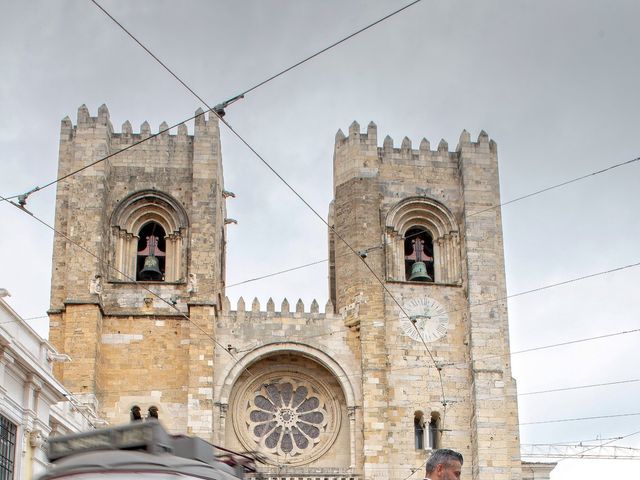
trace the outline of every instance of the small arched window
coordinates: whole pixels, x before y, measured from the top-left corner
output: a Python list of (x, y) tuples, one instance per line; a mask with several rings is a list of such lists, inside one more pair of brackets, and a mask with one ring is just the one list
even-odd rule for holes
[(432, 412), (430, 420), (428, 426), (428, 447), (435, 450), (441, 448), (441, 418), (439, 412)]
[(424, 197), (411, 197), (400, 202), (387, 213), (385, 223), (385, 250), (387, 279), (393, 281), (413, 281), (458, 284), (461, 280), (460, 251), (457, 223), (452, 214), (446, 207), (435, 200)]
[(152, 190), (147, 190), (134, 193), (119, 203), (112, 216), (112, 263), (118, 271), (110, 278), (122, 281), (155, 281), (178, 282), (185, 281), (187, 277), (188, 219), (186, 212), (179, 202), (164, 193)]
[(415, 449), (420, 450), (425, 449), (425, 426), (424, 415), (422, 411), (419, 410), (414, 412), (414, 437)]

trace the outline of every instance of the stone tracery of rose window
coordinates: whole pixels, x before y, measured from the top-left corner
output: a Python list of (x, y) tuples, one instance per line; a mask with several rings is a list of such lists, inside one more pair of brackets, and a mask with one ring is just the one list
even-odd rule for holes
[(326, 409), (321, 395), (315, 391), (307, 382), (288, 379), (280, 379), (261, 386), (260, 390), (254, 393), (249, 402), (247, 422), (249, 435), (268, 452), (279, 456), (294, 457), (310, 452), (321, 440), (328, 424), (329, 415)]

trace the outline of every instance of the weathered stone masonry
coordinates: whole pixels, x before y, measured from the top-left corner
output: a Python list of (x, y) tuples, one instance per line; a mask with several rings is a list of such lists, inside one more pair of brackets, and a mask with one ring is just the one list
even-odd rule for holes
[[(183, 124), (174, 136), (166, 132), (58, 183), (53, 261), (50, 340), (73, 361), (59, 366), (55, 373), (73, 393), (94, 404), (111, 423), (127, 422), (131, 406), (158, 406), (162, 422), (172, 431), (193, 434), (237, 450), (261, 450), (270, 461), (263, 469), (269, 478), (402, 479), (427, 459), (432, 441), (464, 453), (464, 476), (478, 480), (521, 479), (515, 381), (511, 377), (506, 304), (492, 300), (506, 297), (501, 222), (499, 203), (497, 147), (483, 131), (474, 143), (464, 131), (454, 152), (442, 140), (434, 151), (424, 138), (416, 150), (406, 137), (396, 149), (388, 136), (379, 148), (376, 124), (370, 123), (364, 133), (354, 121), (346, 137), (340, 130), (335, 138), (334, 198), (330, 206), (329, 259), (329, 300), (322, 310), (316, 301), (308, 306), (283, 300), (278, 309), (271, 298), (264, 307), (255, 298), (249, 306), (241, 299), (233, 311), (225, 295), (225, 197), (218, 121), (212, 114), (196, 118), (193, 136)], [(59, 175), (65, 174), (152, 135), (146, 121), (135, 134), (128, 121), (115, 133), (104, 105), (93, 118), (83, 105), (74, 124), (66, 117), (61, 128)], [(135, 284), (143, 227), (153, 224), (163, 233), (163, 280)], [(416, 230), (426, 239), (433, 257), (433, 281), (407, 281), (407, 245)], [(418, 444), (415, 421), (418, 412), (439, 423), (428, 443)], [(413, 330), (412, 320), (423, 329), (434, 362)], [(65, 237), (96, 253), (97, 258), (84, 254)], [(341, 238), (361, 255), (353, 255)]]

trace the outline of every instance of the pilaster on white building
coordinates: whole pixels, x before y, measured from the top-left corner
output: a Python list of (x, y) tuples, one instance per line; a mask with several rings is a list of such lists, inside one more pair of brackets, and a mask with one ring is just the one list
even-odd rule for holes
[(92, 407), (78, 403), (54, 377), (52, 369), (54, 361), (68, 361), (68, 357), (58, 354), (52, 345), (36, 333), (11, 307), (5, 299), (10, 293), (5, 289), (0, 289), (0, 478), (29, 479), (35, 477), (45, 469), (47, 462), (45, 451), (46, 439), (53, 434), (64, 434), (88, 430), (100, 425), (101, 421), (97, 418)]

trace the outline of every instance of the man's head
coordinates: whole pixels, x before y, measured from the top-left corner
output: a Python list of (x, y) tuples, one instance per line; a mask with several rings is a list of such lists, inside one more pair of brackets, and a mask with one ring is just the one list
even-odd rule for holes
[(463, 456), (459, 453), (449, 449), (438, 449), (433, 452), (426, 464), (426, 476), (432, 480), (459, 480), (461, 473), (461, 469), (463, 462)]

